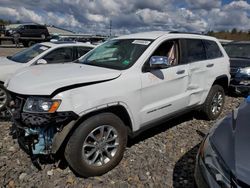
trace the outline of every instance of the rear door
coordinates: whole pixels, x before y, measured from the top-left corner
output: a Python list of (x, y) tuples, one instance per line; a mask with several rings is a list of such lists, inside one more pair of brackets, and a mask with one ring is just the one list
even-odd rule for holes
[(36, 26), (34, 25), (27, 25), (27, 31), (26, 29), (27, 37), (36, 37)]
[(188, 106), (198, 105), (201, 101), (202, 97), (205, 93), (205, 92), (208, 88), (208, 82), (207, 77), (208, 79), (209, 70), (208, 66), (212, 66), (214, 65), (209, 65), (209, 61), (207, 61), (205, 47), (203, 41), (199, 39), (182, 39), (182, 43), (184, 47), (185, 53), (185, 58), (186, 64), (187, 62), (189, 66), (188, 71), (189, 76), (187, 90), (190, 95), (189, 102)]
[(223, 55), (218, 45), (215, 41), (209, 40), (203, 40), (204, 44), (205, 44), (207, 57), (207, 62), (206, 66), (209, 72), (207, 79), (208, 85), (209, 86), (207, 87), (211, 87), (211, 83), (212, 85), (214, 81), (219, 75), (225, 75), (225, 72), (229, 71), (229, 68), (227, 63), (225, 63), (225, 60)]
[[(140, 113), (142, 127), (152, 121), (157, 120), (174, 112), (185, 109), (187, 105), (188, 99), (187, 87), (188, 83), (188, 64), (181, 64), (182, 60), (181, 61), (182, 54), (181, 48), (179, 40), (168, 40), (160, 44), (150, 57), (155, 56), (166, 56), (173, 63), (169, 68), (153, 70), (149, 70), (149, 60), (145, 63), (141, 77), (142, 86), (141, 91), (141, 106)], [(170, 54), (171, 51), (175, 51), (175, 55)], [(172, 48), (172, 44), (174, 44), (176, 48)]]

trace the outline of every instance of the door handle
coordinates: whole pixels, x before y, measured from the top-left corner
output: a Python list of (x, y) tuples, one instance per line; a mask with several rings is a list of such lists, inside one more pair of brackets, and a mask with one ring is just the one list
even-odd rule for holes
[(209, 68), (214, 66), (214, 64), (208, 64), (205, 66)]
[(184, 74), (185, 72), (185, 70), (180, 70), (175, 73), (177, 74)]

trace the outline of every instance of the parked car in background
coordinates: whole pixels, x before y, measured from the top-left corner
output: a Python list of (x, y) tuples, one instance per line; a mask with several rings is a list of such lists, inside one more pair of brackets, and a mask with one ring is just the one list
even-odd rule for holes
[(198, 188), (205, 188), (203, 187), (212, 188), (245, 188), (250, 187), (250, 151), (249, 147), (250, 139), (249, 132), (250, 134), (250, 125), (249, 127), (250, 118), (249, 114), (250, 110), (250, 96), (241, 104), (242, 105), (231, 114), (216, 123), (205, 138), (200, 147), (197, 158), (195, 172), (195, 178)]
[(5, 25), (0, 25), (0, 36), (4, 35), (6, 30), (6, 29)]
[(250, 42), (248, 41), (242, 41), (238, 42), (233, 42), (226, 45), (224, 47), (226, 51), (230, 58), (230, 68), (231, 78), (230, 87), (232, 91), (241, 94), (245, 95), (249, 93), (250, 89)]
[(40, 43), (33, 46), (17, 53), (11, 56), (5, 57), (0, 57), (0, 110), (2, 110), (6, 105), (8, 101), (8, 95), (6, 90), (3, 85), (6, 80), (14, 73), (19, 69), (29, 66), (37, 65), (42, 64), (54, 64), (71, 62), (79, 58), (92, 49), (96, 46), (89, 44), (85, 43), (71, 42), (46, 42), (44, 43)]
[(232, 40), (218, 39), (222, 46), (224, 46), (228, 44), (229, 43), (234, 42)]
[(33, 24), (21, 24), (21, 25), (16, 28), (17, 29), (12, 30), (10, 34), (13, 36), (13, 35), (18, 34), (20, 38), (21, 37), (38, 37), (44, 39), (46, 39), (49, 35), (49, 33), (47, 27), (45, 25)]
[(184, 33), (152, 32), (129, 35), (110, 40), (97, 47), (74, 63), (70, 65), (69, 64), (29, 67), (20, 71), (4, 84), (13, 97), (9, 107), (14, 121), (13, 127), (17, 133), (19, 142), (34, 159), (40, 155), (49, 155), (53, 157), (61, 147), (69, 164), (79, 175), (87, 177), (100, 175), (114, 168), (121, 160), (127, 144), (127, 138), (135, 136), (140, 132), (164, 120), (177, 116), (181, 113), (196, 109), (203, 113), (207, 119), (216, 119), (221, 113), (225, 98), (224, 90), (228, 87), (230, 75), (229, 70), (229, 58), (218, 40), (212, 37)]

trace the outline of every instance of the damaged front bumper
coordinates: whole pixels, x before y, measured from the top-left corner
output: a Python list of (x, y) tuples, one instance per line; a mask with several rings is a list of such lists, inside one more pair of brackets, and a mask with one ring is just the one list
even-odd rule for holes
[(240, 94), (246, 94), (248, 95), (250, 91), (250, 78), (248, 77), (235, 77), (235, 78), (231, 80), (229, 87), (233, 92)]
[(73, 112), (58, 112), (50, 114), (51, 113), (27, 113), (22, 111), (23, 106), (25, 102), (25, 97), (15, 97), (12, 103), (15, 105), (10, 106), (9, 110), (12, 116), (13, 126), (12, 131), (17, 138), (20, 146), (25, 152), (32, 156), (39, 155), (44, 155), (55, 154), (59, 149), (64, 140), (71, 129), (74, 125), (76, 120), (78, 119), (78, 115)]

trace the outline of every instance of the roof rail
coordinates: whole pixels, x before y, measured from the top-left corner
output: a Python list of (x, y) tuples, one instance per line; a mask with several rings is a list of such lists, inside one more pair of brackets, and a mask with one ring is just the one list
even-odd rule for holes
[(173, 34), (177, 33), (182, 34), (190, 34), (203, 35), (207, 35), (205, 34), (192, 32), (185, 32), (175, 31), (171, 31), (168, 33), (173, 33)]

